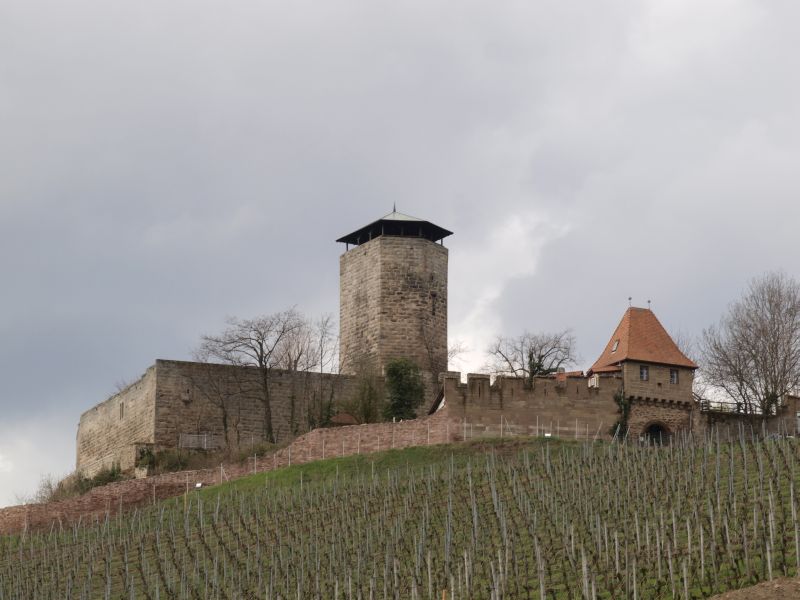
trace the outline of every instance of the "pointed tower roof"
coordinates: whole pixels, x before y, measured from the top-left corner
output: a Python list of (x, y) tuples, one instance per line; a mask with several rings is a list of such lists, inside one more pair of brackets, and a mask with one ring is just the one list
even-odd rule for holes
[(603, 352), (591, 368), (590, 373), (604, 372), (617, 370), (622, 362), (630, 360), (696, 369), (697, 365), (684, 355), (650, 309), (630, 307), (625, 313)]
[(374, 222), (360, 228), (355, 231), (336, 240), (343, 243), (359, 245), (381, 235), (386, 235), (410, 237), (421, 237), (433, 242), (439, 241), (453, 233), (428, 221), (401, 213), (393, 209), (393, 211)]

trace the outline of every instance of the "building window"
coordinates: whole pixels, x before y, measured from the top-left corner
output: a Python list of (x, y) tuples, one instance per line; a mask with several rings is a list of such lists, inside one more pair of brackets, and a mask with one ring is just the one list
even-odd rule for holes
[(619, 344), (619, 339), (616, 339), (613, 344), (611, 351), (613, 353), (617, 351)]
[(649, 379), (649, 367), (645, 365), (640, 365), (640, 381), (648, 381)]
[(124, 402), (120, 402), (119, 409), (119, 418), (121, 421), (124, 417)]
[(670, 369), (670, 384), (678, 384), (679, 382), (679, 376), (678, 369)]

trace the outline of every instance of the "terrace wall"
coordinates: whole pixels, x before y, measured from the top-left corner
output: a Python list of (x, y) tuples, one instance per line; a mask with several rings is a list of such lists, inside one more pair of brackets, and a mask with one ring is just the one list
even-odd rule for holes
[(125, 480), (94, 489), (82, 496), (58, 502), (17, 506), (0, 509), (0, 535), (59, 527), (80, 521), (86, 523), (112, 515), (118, 512), (192, 491), (197, 483), (207, 486), (252, 474), (323, 459), (415, 446), (447, 443), (459, 440), (464, 430), (461, 422), (452, 418), (445, 409), (432, 416), (403, 422), (356, 425), (334, 428), (315, 429), (299, 437), (286, 447), (247, 464), (226, 465), (219, 468), (171, 473), (139, 479)]

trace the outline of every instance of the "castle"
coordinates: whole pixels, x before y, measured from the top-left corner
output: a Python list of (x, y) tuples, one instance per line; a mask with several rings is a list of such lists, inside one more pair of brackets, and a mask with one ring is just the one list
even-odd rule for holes
[[(664, 440), (679, 432), (701, 432), (711, 426), (738, 427), (742, 417), (704, 407), (693, 398), (692, 386), (696, 365), (682, 353), (650, 309), (629, 307), (599, 357), (586, 374), (561, 372), (528, 380), (500, 376), (492, 383), (489, 375), (468, 374), (464, 384), (459, 373), (447, 372), (448, 251), (442, 241), (453, 233), (431, 222), (394, 212), (336, 240), (346, 245), (340, 260), (340, 374), (273, 371), (269, 383), (274, 433), (279, 442), (289, 441), (312, 426), (303, 416), (324, 397), (335, 409), (351, 401), (358, 393), (357, 371), (367, 365), (379, 377), (392, 359), (409, 358), (421, 368), (425, 392), (425, 411), (445, 411), (472, 431), (509, 432), (603, 439), (618, 436)], [(260, 401), (242, 390), (253, 389), (258, 373), (249, 367), (158, 359), (137, 382), (80, 415), (77, 437), (76, 469), (89, 476), (115, 463), (125, 470), (134, 467), (139, 451), (184, 447), (206, 448), (247, 445), (263, 439), (265, 428), (264, 413)], [(776, 431), (796, 434), (799, 399), (788, 398), (770, 424)]]

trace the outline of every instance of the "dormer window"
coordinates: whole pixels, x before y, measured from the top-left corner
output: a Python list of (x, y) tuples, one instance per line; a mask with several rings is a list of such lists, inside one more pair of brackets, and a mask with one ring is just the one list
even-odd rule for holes
[(620, 339), (616, 339), (613, 344), (611, 351), (613, 353), (617, 351), (619, 344)]
[(646, 365), (640, 365), (640, 381), (648, 381), (649, 379), (649, 367)]

